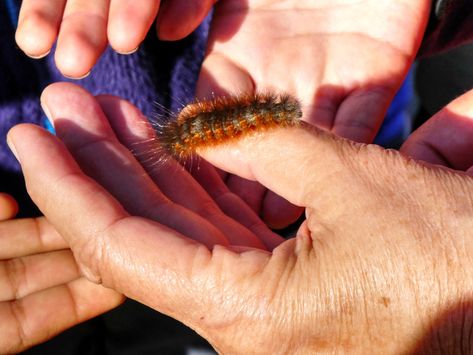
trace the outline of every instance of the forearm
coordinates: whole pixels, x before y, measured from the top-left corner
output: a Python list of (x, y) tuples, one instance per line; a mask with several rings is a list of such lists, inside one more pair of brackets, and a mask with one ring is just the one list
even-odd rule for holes
[(422, 56), (434, 54), (460, 45), (473, 40), (473, 0), (432, 0), (432, 11), (429, 24), (419, 53)]

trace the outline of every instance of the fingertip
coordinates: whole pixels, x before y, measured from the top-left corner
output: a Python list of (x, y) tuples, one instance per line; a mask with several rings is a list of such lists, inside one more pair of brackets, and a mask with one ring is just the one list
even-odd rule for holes
[(49, 85), (44, 89), (41, 95), (40, 100), (41, 102), (50, 100), (53, 98), (64, 95), (75, 95), (77, 94), (90, 95), (90, 93), (82, 87), (74, 83), (64, 82), (57, 82)]
[[(27, 123), (23, 123), (14, 126), (8, 131), (7, 136), (7, 142), (10, 148), (19, 162), (23, 164), (24, 147), (34, 143), (37, 139), (42, 139), (44, 133), (49, 133), (41, 127), (35, 124)], [(23, 172), (25, 167), (22, 164)]]
[(235, 63), (227, 58), (220, 55), (211, 53), (204, 60), (197, 84), (196, 89), (196, 97), (201, 98), (206, 98), (228, 94), (251, 93), (255, 91), (255, 84), (250, 74)]
[(453, 101), (427, 121), (408, 137), (402, 146), (400, 150), (403, 154), (407, 155), (417, 160), (421, 160), (433, 164), (438, 164), (460, 170), (468, 170), (473, 164), (473, 160), (471, 153), (473, 147), (473, 143), (472, 139), (473, 135), (473, 89)]
[[(91, 58), (96, 56), (92, 53), (86, 53), (87, 49), (80, 52), (77, 50), (75, 46), (67, 45), (65, 46), (58, 46), (55, 55), (55, 62), (58, 69), (64, 77), (78, 80), (87, 77), (90, 73), (92, 67), (95, 63), (95, 60)], [(85, 58), (85, 60), (81, 60), (81, 58)]]
[(107, 34), (110, 45), (117, 53), (125, 55), (135, 53), (138, 49), (140, 44), (144, 39), (146, 34), (146, 30), (140, 30), (130, 31), (129, 26), (124, 26), (123, 21), (121, 22), (116, 19), (110, 19), (107, 29)]
[[(81, 38), (77, 38), (72, 40), (75, 44), (69, 41), (58, 44), (54, 57), (57, 68), (66, 78), (79, 80), (88, 76), (97, 59), (98, 55), (94, 49), (90, 47), (88, 43)], [(78, 48), (82, 46), (82, 50)]]
[(140, 44), (145, 38), (152, 24), (156, 17), (160, 5), (160, 1), (152, 1), (138, 2), (130, 0), (111, 1), (109, 11), (107, 29), (107, 34), (108, 40), (112, 48), (117, 52), (121, 54), (130, 54), (134, 52), (138, 49)]
[[(79, 100), (83, 100), (84, 97), (92, 97), (92, 95), (82, 87), (74, 83), (62, 82), (56, 82), (58, 83), (53, 83), (47, 86), (43, 91), (40, 98), (40, 102), (44, 112), (53, 125), (54, 119), (58, 110), (65, 111)], [(63, 105), (66, 101), (68, 105)]]
[(275, 229), (282, 229), (297, 221), (305, 210), (301, 207), (295, 206), (283, 198), (271, 191), (268, 191), (263, 201), (262, 208), (262, 217), (265, 222), (270, 228)]
[(112, 95), (99, 95), (96, 98), (102, 110), (107, 117), (112, 117), (115, 119), (109, 121), (112, 128), (118, 136), (120, 141), (132, 142), (131, 144), (138, 142), (146, 142), (155, 137), (155, 133), (149, 122), (141, 112), (141, 111), (128, 101)]
[(212, 7), (214, 1), (210, 0), (198, 1), (182, 1), (168, 1), (163, 3), (159, 11), (156, 29), (157, 35), (160, 40), (165, 40), (169, 41), (174, 40), (179, 40), (184, 38), (194, 31), (204, 19)]
[[(55, 62), (60, 72), (66, 77), (73, 79), (81, 79), (89, 75), (91, 70), (106, 47), (107, 40), (104, 26), (102, 30), (103, 19), (90, 20), (92, 24), (85, 23), (82, 17), (77, 19), (72, 19), (68, 22), (63, 22), (58, 40), (57, 48), (55, 54)], [(94, 28), (98, 29), (94, 32), (90, 31)]]
[(361, 88), (354, 91), (342, 102), (337, 111), (334, 123), (333, 122), (332, 132), (341, 137), (346, 138), (361, 143), (371, 143), (380, 127), (391, 100), (394, 94), (390, 88), (374, 87), (376, 88)]
[(18, 212), (19, 208), (17, 201), (10, 195), (6, 193), (0, 192), (0, 221), (7, 220), (12, 218), (15, 217)]
[(58, 31), (58, 24), (54, 23), (42, 13), (38, 12), (34, 12), (26, 16), (19, 24), (15, 34), (15, 40), (18, 45), (26, 55), (32, 58), (37, 59), (44, 57), (49, 53), (53, 44), (57, 37)]

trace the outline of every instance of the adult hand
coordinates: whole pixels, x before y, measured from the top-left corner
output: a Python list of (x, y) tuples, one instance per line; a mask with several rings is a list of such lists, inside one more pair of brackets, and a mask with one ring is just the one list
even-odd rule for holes
[(214, 0), (192, 1), (182, 0), (162, 1), (140, 1), (128, 0), (124, 1), (112, 0), (22, 0), (16, 39), (19, 46), (26, 54), (34, 58), (39, 58), (48, 54), (57, 38), (57, 47), (55, 55), (56, 64), (61, 72), (66, 76), (74, 78), (79, 78), (87, 75), (104, 50), (107, 42), (119, 53), (130, 53), (136, 50), (145, 37), (154, 20), (158, 14), (157, 33), (162, 39), (175, 40), (185, 37), (197, 27), (213, 5)]
[(4, 193), (0, 193), (0, 221), (7, 220), (12, 218), (17, 214), (18, 210), (18, 205), (16, 201), (11, 195)]
[[(271, 232), (241, 200), (222, 186), (217, 198), (224, 211), (236, 220), (225, 215), (205, 192), (175, 161), (164, 161), (156, 165), (156, 143), (153, 131), (136, 109), (122, 100), (106, 96), (99, 96), (96, 100), (79, 87), (68, 84), (56, 84), (46, 89), (42, 97), (42, 102), (55, 126), (57, 134), (75, 154), (83, 169), (120, 198), (125, 208), (137, 215), (143, 215), (153, 219), (164, 219), (165, 223), (206, 242), (245, 244), (252, 247), (273, 248), (284, 240)], [(106, 311), (120, 303), (124, 299), (120, 295), (83, 279), (66, 243), (45, 219), (19, 221), (0, 223), (0, 232), (6, 235), (1, 240), (5, 245), (5, 261), (4, 284), (5, 302), (3, 306), (6, 320), (1, 326), (9, 331), (0, 332), (0, 352), (16, 352), (40, 342), (44, 341), (67, 328)], [(128, 149), (132, 149), (149, 173), (149, 177), (138, 162), (128, 165), (125, 161), (134, 159)], [(52, 307), (59, 312), (45, 320)], [(108, 123), (105, 113), (114, 118), (112, 128)], [(82, 216), (71, 216), (74, 220), (82, 220)], [(185, 208), (171, 201), (180, 201)], [(179, 218), (185, 218), (187, 223), (182, 223)], [(200, 229), (195, 229), (192, 224), (198, 224)], [(37, 307), (42, 302), (45, 307)], [(115, 131), (121, 141), (116, 138)]]
[(64, 240), (48, 222), (45, 218), (10, 220), (18, 212), (18, 205), (11, 195), (1, 193), (0, 199), (0, 259), (0, 353), (16, 353), (45, 340), (76, 324), (109, 310), (121, 302), (122, 296), (111, 290), (90, 282), (80, 275), (71, 252)]
[[(93, 151), (98, 153), (105, 146), (109, 160), (120, 159), (122, 170), (107, 168), (102, 172), (119, 181), (124, 191), (122, 196), (113, 188), (108, 191), (103, 187), (104, 175), (87, 176), (78, 166), (104, 164), (105, 152), (93, 155), (87, 145), (80, 149), (68, 145), (70, 151), (57, 139), (37, 126), (19, 125), (9, 133), (9, 141), (21, 162), (31, 196), (68, 242), (81, 268), (89, 279), (115, 289), (185, 323), (207, 338), (216, 349), (224, 353), (275, 353), (320, 352), (379, 353), (401, 353), (466, 347), (472, 317), (469, 303), (473, 289), (471, 265), (473, 179), (468, 175), (441, 167), (419, 164), (395, 152), (342, 140), (314, 128), (300, 127), (274, 130), (265, 134), (247, 137), (223, 147), (200, 152), (211, 162), (243, 177), (255, 179), (293, 203), (306, 207), (307, 218), (295, 238), (284, 242), (269, 252), (241, 240), (227, 243), (218, 231), (210, 229), (200, 221), (193, 224), (192, 232), (185, 228), (193, 219), (181, 210), (173, 211), (181, 226), (164, 226), (159, 218), (145, 218), (126, 208), (127, 179), (137, 182), (129, 167), (137, 164), (132, 156), (123, 153), (113, 136), (102, 142), (103, 117), (86, 112), (89, 128), (81, 133), (88, 139), (94, 137)], [(459, 119), (471, 126), (465, 105), (471, 106), (472, 93), (462, 101), (457, 101), (442, 113), (453, 121)], [(82, 101), (87, 94), (69, 89), (69, 102)], [(133, 184), (135, 204), (145, 198), (139, 185)], [(108, 117), (112, 125), (117, 116), (109, 112)], [(86, 105), (74, 108), (78, 116)]]
[[(429, 15), (431, 0), (380, 1), (376, 0), (353, 1), (341, 0), (296, 0), (288, 1), (266, 0), (224, 0), (216, 4), (209, 36), (208, 53), (204, 61), (197, 92), (199, 97), (210, 97), (212, 92), (218, 94), (274, 90), (285, 91), (301, 99), (306, 114), (304, 118), (307, 122), (355, 141), (368, 143), (372, 141), (381, 123), (389, 103), (402, 82), (416, 55)], [(296, 220), (302, 211), (289, 205), (285, 200), (255, 183), (246, 181), (234, 176), (224, 176), (229, 188), (238, 194), (271, 226), (281, 228)]]
[(114, 291), (93, 283), (82, 277), (71, 252), (64, 240), (44, 217), (35, 219), (18, 219), (0, 222), (0, 353), (16, 353), (48, 339), (70, 327), (112, 309), (122, 302), (123, 296)]
[(375, 135), (390, 101), (401, 84), (417, 53), (429, 15), (431, 2), (427, 0), (380, 1), (374, 0), (354, 1), (298, 0), (287, 1), (267, 0), (224, 0), (216, 4), (210, 31), (208, 49), (198, 87), (198, 96), (208, 96), (212, 93), (234, 93), (272, 90), (288, 92), (301, 100), (304, 106), (305, 120), (310, 123), (329, 130), (340, 136), (359, 142), (371, 142)]

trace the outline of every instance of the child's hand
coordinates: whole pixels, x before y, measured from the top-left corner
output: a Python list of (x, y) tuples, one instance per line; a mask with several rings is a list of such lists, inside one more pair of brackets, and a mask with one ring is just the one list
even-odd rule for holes
[(55, 55), (56, 63), (59, 69), (65, 76), (77, 78), (87, 75), (100, 56), (108, 42), (117, 52), (124, 53), (133, 52), (143, 40), (159, 11), (157, 30), (159, 37), (168, 40), (176, 40), (184, 37), (191, 33), (200, 23), (213, 5), (214, 0), (193, 1), (183, 0), (164, 1), (160, 4), (160, 0), (121, 0), (23, 0), (21, 8), (16, 38), (17, 43), (24, 52), (31, 57), (38, 58), (46, 56), (57, 39), (57, 49)]

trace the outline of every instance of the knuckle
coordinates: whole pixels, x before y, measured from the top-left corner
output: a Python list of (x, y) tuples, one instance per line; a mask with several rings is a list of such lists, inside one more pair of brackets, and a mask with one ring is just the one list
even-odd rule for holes
[(21, 291), (22, 285), (24, 285), (26, 281), (26, 265), (23, 258), (17, 258), (13, 259), (7, 260), (4, 263), (5, 268), (8, 282), (10, 288), (10, 292), (13, 298), (17, 299), (21, 297)]
[(13, 321), (14, 325), (11, 329), (12, 335), (10, 338), (9, 336), (6, 344), (0, 344), (0, 350), (2, 353), (6, 353), (10, 354), (17, 353), (24, 350), (30, 346), (28, 339), (29, 339), (26, 328), (26, 322), (27, 318), (26, 314), (22, 300), (16, 300), (9, 303), (11, 316)]
[(73, 252), (78, 264), (81, 274), (85, 276), (88, 280), (97, 284), (102, 284), (103, 281), (102, 276), (102, 266), (105, 260), (104, 244), (101, 237), (95, 238), (93, 237), (80, 244), (73, 247)]

